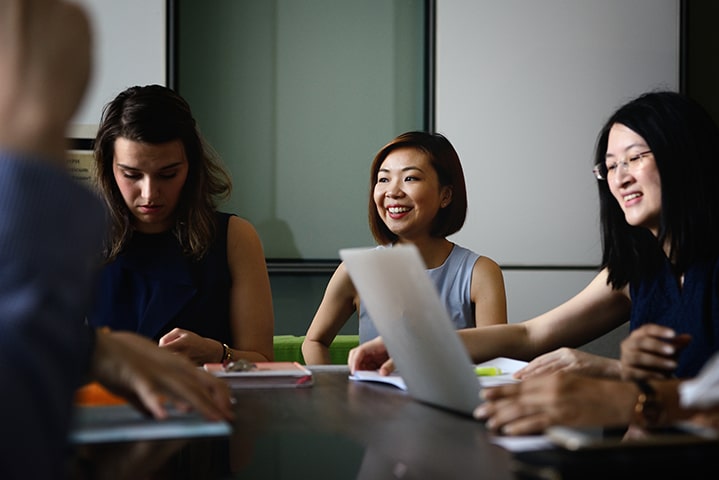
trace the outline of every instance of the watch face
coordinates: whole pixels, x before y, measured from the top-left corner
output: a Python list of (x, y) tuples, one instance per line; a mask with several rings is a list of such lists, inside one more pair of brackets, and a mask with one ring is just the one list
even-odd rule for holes
[(661, 404), (657, 398), (655, 389), (647, 382), (642, 380), (636, 380), (635, 382), (640, 391), (635, 408), (635, 414), (634, 423), (641, 427), (645, 427), (657, 424), (661, 418), (662, 410)]
[(652, 425), (658, 423), (660, 416), (661, 412), (661, 408), (658, 402), (654, 397), (650, 397), (645, 395), (645, 399), (643, 403), (643, 407), (641, 413), (645, 420), (645, 424)]

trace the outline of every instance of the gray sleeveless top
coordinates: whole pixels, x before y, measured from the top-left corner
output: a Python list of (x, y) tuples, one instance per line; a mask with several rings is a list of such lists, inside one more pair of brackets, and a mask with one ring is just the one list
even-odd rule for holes
[[(471, 287), (472, 271), (479, 255), (467, 249), (455, 244), (450, 254), (443, 264), (436, 268), (427, 270), (428, 274), (434, 283), (456, 329), (467, 328), (476, 326), (474, 311), (474, 304), (471, 300)], [(360, 298), (359, 325), (359, 331), (360, 343), (363, 343), (379, 335)], [(392, 248), (380, 246), (376, 248)]]

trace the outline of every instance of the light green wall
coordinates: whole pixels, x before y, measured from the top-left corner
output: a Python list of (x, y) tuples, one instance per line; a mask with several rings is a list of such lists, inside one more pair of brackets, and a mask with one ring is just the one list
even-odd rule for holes
[[(374, 245), (367, 223), (370, 163), (376, 152), (399, 133), (424, 128), (424, 1), (410, 0), (179, 0), (178, 90), (189, 102), (205, 137), (223, 159), (233, 177), (233, 194), (223, 209), (249, 219), (259, 231), (268, 259), (335, 260), (340, 248)], [(276, 320), (275, 334), (304, 334), (323, 295), (331, 270), (324, 273), (300, 274), (270, 273)], [(356, 314), (339, 333), (357, 334)]]
[(338, 259), (338, 248), (373, 245), (367, 224), (368, 171), (373, 156), (384, 144), (403, 131), (423, 128), (424, 59), (423, 2), (408, 0), (214, 0), (210, 2), (188, 0), (180, 2), (178, 90), (191, 104), (204, 134), (225, 161), (233, 175), (235, 189), (226, 209), (249, 219), (258, 228), (268, 258), (313, 259)]

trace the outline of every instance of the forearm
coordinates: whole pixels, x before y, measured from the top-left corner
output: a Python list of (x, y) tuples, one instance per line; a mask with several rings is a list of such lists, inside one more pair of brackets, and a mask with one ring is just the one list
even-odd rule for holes
[(197, 363), (211, 363), (220, 362), (218, 363), (230, 362), (242, 359), (252, 362), (265, 362), (272, 361), (274, 357), (270, 357), (258, 351), (249, 349), (234, 348), (229, 345), (216, 340), (208, 339), (204, 339), (209, 343), (210, 347), (206, 357)]
[(207, 361), (210, 363), (215, 362), (218, 357), (221, 362), (230, 361), (234, 361), (239, 359), (243, 359), (252, 362), (266, 362), (274, 360), (274, 355), (270, 356), (256, 350), (249, 349), (235, 348), (221, 342), (215, 341), (220, 347), (219, 354), (216, 355), (213, 353), (210, 360)]
[(321, 342), (305, 338), (302, 345), (302, 354), (306, 365), (314, 365), (331, 364), (331, 358), (328, 347)]
[(244, 359), (253, 362), (263, 362), (272, 361), (274, 358), (269, 358), (260, 352), (248, 350), (242, 350), (231, 348), (229, 348), (232, 359)]
[(253, 325), (244, 325), (244, 328), (236, 330), (240, 335), (235, 334), (235, 342), (230, 346), (233, 354), (233, 358), (243, 358), (250, 361), (259, 362), (274, 361), (274, 333), (272, 321), (270, 317), (267, 322), (258, 322)]
[(585, 372), (586, 374), (596, 376), (614, 379), (621, 379), (621, 362), (617, 359), (605, 357), (598, 355), (590, 355), (595, 360), (589, 366)]
[(536, 356), (535, 350), (530, 345), (526, 330), (522, 324), (504, 324), (458, 330), (459, 335), (473, 362), (478, 363), (486, 361), (496, 357), (508, 357), (516, 359), (529, 361)]

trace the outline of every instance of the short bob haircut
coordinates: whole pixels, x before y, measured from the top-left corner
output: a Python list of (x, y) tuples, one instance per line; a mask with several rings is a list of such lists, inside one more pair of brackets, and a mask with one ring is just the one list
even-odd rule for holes
[(401, 148), (413, 148), (425, 153), (428, 157), (438, 176), (440, 186), (450, 186), (452, 190), (451, 202), (447, 207), (440, 209), (434, 220), (430, 234), (435, 237), (445, 237), (459, 231), (463, 225), (466, 217), (467, 207), (467, 198), (465, 180), (458, 154), (449, 141), (442, 134), (413, 131), (399, 135), (379, 151), (373, 160), (370, 171), (369, 220), (370, 230), (378, 244), (384, 245), (396, 242), (398, 236), (391, 231), (382, 220), (378, 213), (374, 201), (373, 194), (381, 164), (390, 153)]
[(213, 151), (202, 139), (188, 103), (171, 89), (158, 85), (129, 87), (104, 107), (94, 146), (97, 185), (109, 208), (111, 225), (105, 250), (105, 261), (111, 261), (120, 253), (133, 234), (133, 216), (126, 205), (114, 177), (113, 168), (115, 142), (118, 137), (133, 141), (152, 144), (159, 144), (177, 140), (182, 142), (189, 165), (188, 174), (176, 211), (176, 221), (173, 232), (186, 255), (197, 260), (203, 257), (210, 245), (216, 230), (215, 213), (218, 202), (231, 193), (231, 181), (227, 173), (220, 165)]
[(676, 273), (685, 272), (691, 264), (716, 258), (719, 253), (719, 129), (706, 111), (694, 101), (679, 93), (658, 91), (644, 94), (621, 107), (609, 118), (598, 136), (595, 163), (605, 162), (609, 133), (613, 124), (622, 124), (642, 137), (651, 150), (659, 173), (661, 185), (661, 206), (660, 228), (657, 239), (647, 229), (629, 225), (620, 206), (611, 193), (607, 181), (598, 181), (603, 250), (602, 267), (608, 267), (608, 282), (616, 289), (623, 288), (628, 283), (638, 281), (656, 272), (664, 260), (663, 245), (668, 242), (670, 260)]

